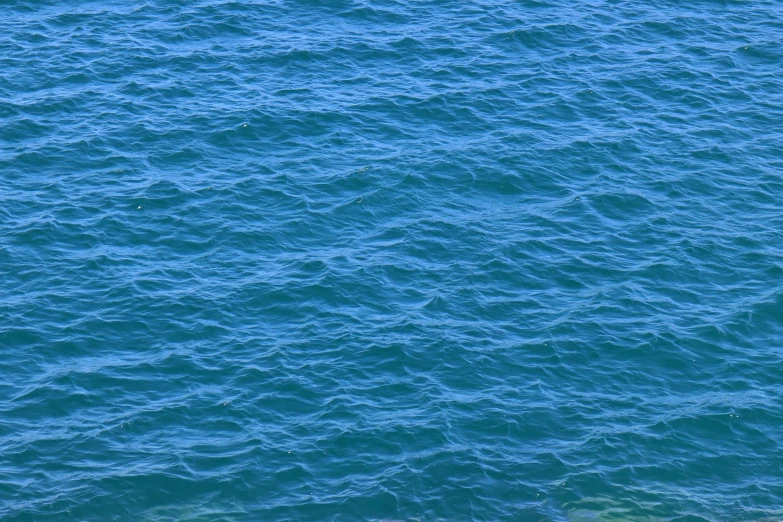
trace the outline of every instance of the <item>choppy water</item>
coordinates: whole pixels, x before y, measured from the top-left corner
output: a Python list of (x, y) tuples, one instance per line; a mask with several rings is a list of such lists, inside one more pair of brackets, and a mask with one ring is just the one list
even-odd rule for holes
[(0, 26), (0, 516), (4, 520), (547, 520), (783, 520), (783, 4), (776, 1), (429, 1), (9, 1), (3, 2)]

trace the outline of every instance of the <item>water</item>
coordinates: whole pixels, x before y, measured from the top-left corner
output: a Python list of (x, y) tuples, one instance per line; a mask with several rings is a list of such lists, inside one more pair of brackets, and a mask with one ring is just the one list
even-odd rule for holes
[(560, 1), (406, 2), (361, 0), (73, 2), (11, 0), (3, 3), (0, 27), (0, 518), (7, 521), (128, 520), (347, 520), (716, 521), (783, 520), (783, 5), (776, 1)]

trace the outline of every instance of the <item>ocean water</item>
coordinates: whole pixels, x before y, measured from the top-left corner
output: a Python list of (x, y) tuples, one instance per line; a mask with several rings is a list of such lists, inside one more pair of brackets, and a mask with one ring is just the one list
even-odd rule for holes
[(775, 1), (641, 0), (588, 1), (196, 0), (97, 1), (5, 0), (0, 15), (0, 519), (6, 521), (261, 521), (274, 520), (771, 521), (783, 519), (783, 5)]

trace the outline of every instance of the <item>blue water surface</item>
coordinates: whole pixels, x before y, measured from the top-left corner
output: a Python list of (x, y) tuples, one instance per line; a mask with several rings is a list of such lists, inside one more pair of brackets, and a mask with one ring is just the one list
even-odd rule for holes
[(771, 521), (783, 519), (783, 6), (778, 0), (625, 0), (572, 2), (564, 0), (263, 0), (5, 0), (0, 7), (0, 515), (3, 521), (508, 520), (533, 521)]

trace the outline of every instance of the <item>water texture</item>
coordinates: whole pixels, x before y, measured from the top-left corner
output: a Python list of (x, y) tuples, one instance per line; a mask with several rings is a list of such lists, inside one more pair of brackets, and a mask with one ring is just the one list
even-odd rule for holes
[(0, 18), (0, 519), (5, 521), (318, 520), (726, 521), (783, 519), (783, 5), (776, 1), (509, 1), (273, 0), (5, 1)]

